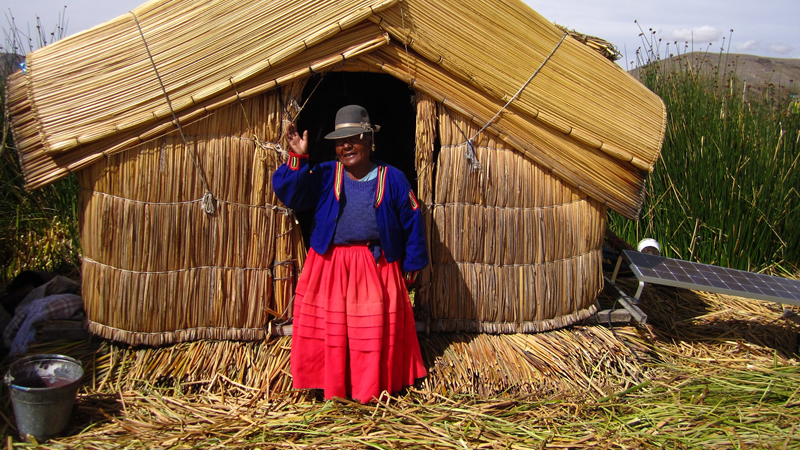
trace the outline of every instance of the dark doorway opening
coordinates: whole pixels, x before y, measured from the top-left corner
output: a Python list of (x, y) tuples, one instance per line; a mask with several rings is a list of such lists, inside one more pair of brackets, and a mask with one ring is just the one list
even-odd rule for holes
[[(382, 127), (375, 135), (376, 152), (373, 157), (399, 169), (403, 172), (415, 191), (417, 182), (415, 161), (416, 105), (414, 99), (414, 91), (404, 82), (389, 75), (373, 73), (330, 72), (323, 75), (316, 75), (309, 80), (303, 92), (303, 101), (305, 105), (297, 120), (298, 131), (308, 130), (309, 134), (310, 164), (335, 160), (334, 141), (324, 139), (325, 135), (333, 130), (335, 115), (339, 108), (351, 104), (358, 104), (367, 109), (372, 123)], [(297, 213), (306, 243), (309, 242), (313, 212)]]

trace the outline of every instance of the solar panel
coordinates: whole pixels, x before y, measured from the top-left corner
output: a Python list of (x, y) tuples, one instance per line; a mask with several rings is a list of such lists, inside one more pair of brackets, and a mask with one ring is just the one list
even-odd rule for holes
[(624, 257), (636, 277), (639, 281), (684, 288), (797, 305), (800, 305), (800, 281), (739, 270), (675, 259), (627, 250), (623, 250)]

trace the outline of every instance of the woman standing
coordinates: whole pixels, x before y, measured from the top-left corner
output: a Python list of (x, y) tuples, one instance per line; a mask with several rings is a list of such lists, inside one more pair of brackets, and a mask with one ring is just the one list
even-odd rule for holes
[(425, 229), (417, 201), (405, 176), (397, 169), (371, 158), (374, 147), (374, 133), (381, 128), (371, 124), (367, 111), (357, 104), (342, 107), (336, 114), (334, 131), (324, 137), (335, 141), (336, 161), (326, 162), (311, 168), (308, 163), (308, 131), (301, 136), (292, 123), (288, 126), (289, 158), (273, 175), (274, 190), (280, 200), (295, 211), (314, 210), (314, 222), (310, 240), (311, 248), (299, 280), (295, 296), (291, 364), (294, 388), (321, 388), (326, 398), (349, 397), (364, 403), (379, 398), (383, 390), (393, 394), (426, 374), (416, 334), (414, 318), (406, 286), (428, 263)]

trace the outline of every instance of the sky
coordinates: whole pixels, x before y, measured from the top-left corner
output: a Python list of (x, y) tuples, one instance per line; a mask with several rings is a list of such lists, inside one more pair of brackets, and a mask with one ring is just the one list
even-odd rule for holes
[(599, 37), (613, 43), (626, 57), (617, 62), (624, 67), (636, 58), (636, 50), (645, 47), (639, 34), (643, 31), (649, 39), (651, 28), (655, 33), (656, 40), (661, 39), (659, 54), (666, 57), (671, 53), (683, 53), (688, 41), (690, 49), (718, 53), (724, 45), (725, 51), (777, 58), (800, 58), (800, 0), (678, 0), (656, 2), (651, 0), (614, 0), (610, 2), (591, 0), (557, 1), (547, 0), (524, 0), (527, 4), (548, 20), (585, 34)]
[[(650, 0), (616, 0), (609, 2), (594, 0), (555, 1), (550, 0), (523, 0), (547, 20), (585, 34), (600, 37), (617, 46), (624, 56), (617, 64), (630, 69), (638, 48), (646, 47), (639, 34), (644, 31), (645, 37), (650, 38), (650, 30), (655, 31), (656, 42), (660, 38), (659, 55), (666, 56), (670, 53), (683, 53), (687, 42), (691, 50), (707, 50), (716, 54), (723, 47), (733, 53), (743, 53), (776, 58), (800, 58), (800, 0), (677, 0), (657, 2)], [(0, 0), (0, 28), (7, 31), (11, 15), (17, 27), (23, 31), (35, 29), (38, 16), (47, 33), (54, 31), (61, 17), (65, 18), (67, 36), (89, 28), (126, 13), (144, 2), (143, 0)]]

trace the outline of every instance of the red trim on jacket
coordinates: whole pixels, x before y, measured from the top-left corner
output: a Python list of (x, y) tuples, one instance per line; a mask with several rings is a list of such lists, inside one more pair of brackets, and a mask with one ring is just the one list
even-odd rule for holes
[(411, 206), (414, 211), (418, 210), (420, 205), (415, 196), (413, 190), (410, 190), (408, 196), (409, 194), (409, 199)]
[(290, 169), (295, 171), (299, 170), (300, 166), (300, 160), (309, 158), (309, 154), (302, 155), (291, 152), (289, 152), (289, 157), (286, 164)]

